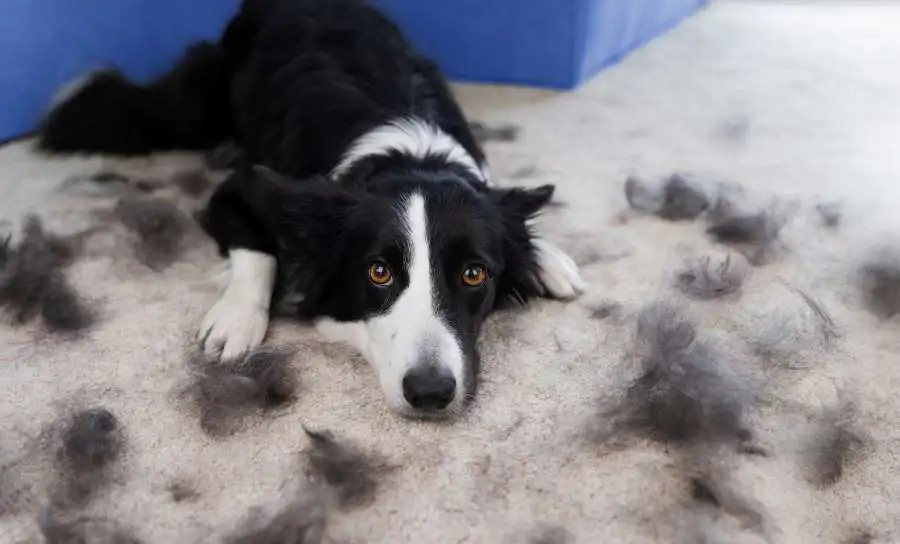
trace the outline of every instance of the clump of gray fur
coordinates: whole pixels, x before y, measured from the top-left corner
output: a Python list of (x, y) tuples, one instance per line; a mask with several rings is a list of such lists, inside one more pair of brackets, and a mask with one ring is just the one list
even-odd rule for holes
[(840, 225), (842, 218), (842, 205), (838, 202), (831, 202), (827, 203), (817, 204), (816, 209), (820, 217), (823, 226), (830, 228), (835, 228)]
[(60, 443), (56, 453), (56, 459), (62, 479), (53, 496), (54, 505), (67, 507), (80, 505), (88, 501), (109, 479), (109, 470), (120, 458), (125, 446), (124, 435), (116, 417), (103, 407), (81, 411), (71, 415), (59, 439)]
[(160, 271), (171, 265), (184, 251), (184, 239), (188, 231), (189, 220), (173, 203), (160, 199), (141, 197), (127, 197), (120, 199), (114, 210), (115, 215), (132, 234), (135, 254), (141, 262), (154, 271)]
[(321, 481), (334, 491), (341, 506), (354, 506), (371, 502), (374, 498), (377, 486), (374, 476), (377, 463), (351, 444), (338, 440), (330, 431), (314, 432), (305, 430), (311, 441), (311, 446), (307, 452), (310, 475), (316, 480)]
[(291, 353), (283, 350), (261, 349), (235, 361), (219, 361), (201, 354), (194, 355), (188, 363), (194, 374), (188, 393), (200, 416), (201, 429), (212, 435), (230, 435), (238, 431), (247, 416), (255, 412), (272, 410), (283, 406), (294, 400), (297, 387), (297, 380), (289, 365)]
[(492, 141), (503, 142), (511, 142), (517, 140), (520, 132), (519, 127), (512, 125), (502, 125), (494, 127), (490, 127), (479, 121), (469, 122), (469, 126), (476, 140), (481, 144)]
[(633, 210), (655, 215), (663, 219), (674, 221), (695, 219), (708, 209), (710, 204), (708, 196), (692, 179), (681, 173), (673, 173), (663, 183), (661, 189), (650, 189), (646, 183), (634, 177), (630, 177), (626, 180), (625, 187), (626, 199)]
[(76, 253), (75, 249), (63, 239), (46, 233), (40, 220), (35, 216), (28, 216), (25, 221), (22, 239), (15, 248), (10, 247), (10, 239), (0, 242), (0, 304), (12, 317), (14, 324), (24, 324), (39, 314), (46, 328), (53, 332), (72, 332), (86, 329), (95, 322), (95, 313), (69, 283), (63, 271), (72, 261)]
[(590, 308), (590, 318), (597, 320), (602, 320), (617, 315), (621, 310), (621, 305), (615, 302), (609, 301), (604, 301)]
[(737, 493), (726, 484), (707, 474), (700, 474), (689, 478), (689, 484), (691, 488), (691, 497), (698, 502), (719, 509), (741, 520), (747, 526), (758, 528), (764, 527), (765, 520), (760, 507), (755, 501), (751, 501)]
[(728, 470), (712, 459), (702, 454), (700, 457), (691, 459), (686, 470), (687, 481), (691, 498), (700, 506), (728, 515), (737, 520), (743, 528), (757, 533), (768, 541), (772, 529), (763, 505), (757, 500), (738, 490)]
[(170, 483), (166, 488), (174, 502), (178, 503), (185, 502), (194, 502), (199, 498), (200, 494), (191, 481), (179, 479)]
[(815, 318), (816, 319), (817, 327), (822, 337), (823, 341), (827, 344), (831, 342), (839, 336), (838, 328), (831, 315), (822, 303), (804, 291), (794, 287), (791, 287), (805, 303)]
[(806, 468), (809, 481), (820, 487), (830, 487), (837, 483), (843, 476), (847, 467), (859, 461), (870, 446), (871, 438), (859, 425), (856, 407), (853, 403), (845, 401), (824, 411), (817, 419), (815, 433), (809, 448)]
[(790, 308), (782, 304), (775, 310), (759, 318), (759, 323), (754, 326), (752, 336), (749, 342), (754, 354), (783, 368), (795, 370), (806, 368), (813, 360), (809, 359), (821, 347), (829, 348), (840, 335), (837, 325), (824, 305), (808, 293), (786, 282), (781, 282), (803, 300), (805, 308)]
[(613, 430), (641, 434), (658, 441), (671, 442), (745, 440), (751, 435), (744, 421), (747, 412), (755, 398), (753, 391), (730, 365), (728, 358), (697, 338), (696, 326), (677, 307), (663, 303), (650, 305), (642, 311), (639, 317), (637, 331), (637, 352), (641, 360), (642, 373), (629, 387), (621, 404), (602, 413), (601, 418), (613, 418)]
[(38, 518), (38, 524), (46, 544), (141, 544), (141, 540), (134, 536), (129, 529), (112, 520), (105, 518), (94, 518), (62, 513), (48, 507)]
[(850, 533), (845, 540), (842, 541), (842, 544), (872, 544), (875, 540), (875, 535), (869, 530), (861, 528), (854, 528)]
[(726, 296), (740, 291), (744, 281), (745, 276), (742, 270), (732, 264), (730, 254), (716, 266), (712, 265), (708, 256), (688, 262), (685, 268), (676, 275), (676, 286), (688, 296), (699, 299), (711, 299)]
[(39, 492), (39, 486), (35, 485), (35, 479), (33, 475), (38, 472), (31, 465), (35, 457), (28, 452), (23, 455), (13, 455), (9, 452), (0, 449), (0, 518), (9, 515), (14, 515), (28, 510), (37, 503)]
[(867, 306), (872, 313), (881, 318), (888, 319), (900, 312), (900, 259), (897, 255), (885, 253), (873, 258), (863, 265), (860, 273), (862, 288)]
[(746, 247), (745, 255), (750, 263), (755, 266), (761, 266), (769, 262), (777, 249), (782, 246), (780, 235), (790, 216), (789, 210), (775, 204), (764, 210), (749, 212), (743, 210), (727, 197), (721, 196), (708, 214), (709, 225), (706, 232), (718, 242)]
[(327, 501), (317, 495), (311, 495), (293, 501), (273, 517), (262, 524), (249, 520), (245, 523), (249, 526), (238, 531), (236, 535), (225, 539), (226, 544), (320, 544), (324, 541), (325, 533), (328, 521), (329, 509)]

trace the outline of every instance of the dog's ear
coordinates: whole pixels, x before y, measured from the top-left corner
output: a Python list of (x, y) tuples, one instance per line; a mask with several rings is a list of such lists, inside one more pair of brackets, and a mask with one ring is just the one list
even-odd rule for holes
[(273, 190), (288, 190), (291, 186), (299, 183), (299, 181), (289, 178), (262, 164), (255, 164), (249, 167), (249, 172), (254, 181), (262, 184), (266, 189)]
[(548, 184), (530, 189), (521, 188), (499, 189), (492, 189), (493, 197), (502, 210), (505, 216), (520, 217), (527, 219), (534, 217), (545, 206), (550, 202), (555, 191), (555, 185)]
[(302, 295), (307, 298), (322, 288), (322, 283), (335, 277), (335, 271), (340, 270), (346, 244), (353, 243), (352, 235), (363, 230), (359, 225), (365, 221), (363, 194), (347, 189), (323, 176), (302, 180), (291, 179), (264, 166), (255, 165), (245, 167), (233, 173), (214, 194), (206, 212), (217, 214), (216, 221), (206, 221), (216, 232), (208, 231), (222, 244), (242, 243), (277, 256), (279, 265), (275, 299)]
[(534, 232), (532, 221), (551, 200), (555, 189), (554, 185), (544, 185), (531, 189), (518, 188), (506, 189), (492, 189), (492, 196), (500, 209), (503, 217), (504, 229), (503, 251), (506, 264), (498, 283), (498, 302), (510, 299), (523, 303), (535, 296), (563, 299), (575, 298), (584, 290), (585, 285), (579, 274), (578, 267), (567, 254)]
[(238, 193), (255, 220), (265, 225), (270, 236), (276, 239), (279, 249), (321, 243), (343, 230), (345, 220), (351, 217), (361, 202), (358, 194), (346, 190), (340, 185), (324, 177), (317, 177), (301, 180), (292, 179), (262, 165), (254, 165), (247, 168), (241, 177)]
[(309, 299), (324, 291), (340, 273), (349, 245), (356, 243), (355, 234), (365, 230), (362, 226), (366, 221), (364, 202), (365, 195), (324, 177), (317, 177), (300, 181), (287, 178), (265, 167), (255, 167), (255, 175), (262, 185), (263, 199), (267, 204), (261, 213), (270, 213), (270, 223), (278, 240), (279, 274), (279, 291), (287, 296), (300, 294)]
[(335, 185), (324, 178), (317, 177), (306, 180), (296, 180), (283, 175), (266, 166), (258, 164), (246, 167), (242, 174), (242, 178), (244, 185), (242, 193), (248, 204), (260, 213), (270, 213), (277, 209), (289, 199), (295, 198), (305, 193), (313, 193), (320, 188)]

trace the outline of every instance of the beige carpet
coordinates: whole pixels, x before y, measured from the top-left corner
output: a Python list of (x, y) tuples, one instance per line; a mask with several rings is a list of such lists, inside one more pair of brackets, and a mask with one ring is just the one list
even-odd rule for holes
[[(571, 94), (488, 87), (460, 87), (459, 95), (474, 120), (521, 127), (517, 141), (487, 144), (494, 171), (503, 184), (557, 183), (560, 202), (544, 216), (543, 231), (575, 254), (591, 290), (570, 304), (541, 301), (526, 311), (497, 315), (484, 333), (482, 386), (475, 404), (462, 420), (449, 424), (408, 421), (386, 410), (374, 375), (362, 360), (343, 347), (322, 344), (308, 328), (277, 323), (266, 344), (296, 348), (289, 367), (299, 380), (296, 399), (276, 410), (246, 418), (234, 434), (210, 435), (182, 391), (191, 381), (186, 355), (196, 328), (222, 285), (222, 265), (211, 244), (187, 225), (170, 265), (145, 266), (126, 228), (110, 213), (119, 199), (145, 190), (190, 212), (203, 202), (170, 183), (175, 174), (198, 169), (199, 158), (162, 156), (123, 163), (99, 158), (41, 159), (22, 142), (0, 150), (0, 228), (12, 231), (15, 246), (24, 214), (40, 213), (48, 230), (65, 236), (98, 225), (64, 275), (97, 313), (96, 325), (77, 335), (49, 332), (39, 317), (0, 328), (0, 543), (42, 542), (38, 519), (68, 473), (58, 457), (61, 427), (74, 410), (101, 406), (116, 416), (126, 448), (99, 476), (93, 494), (59, 516), (93, 518), (95, 527), (117, 523), (133, 540), (96, 533), (86, 542), (219, 543), (269, 519), (309, 488), (304, 455), (311, 443), (303, 429), (330, 431), (378, 460), (371, 500), (328, 511), (328, 543), (512, 543), (773, 542), (794, 544), (900, 542), (900, 323), (869, 312), (857, 274), (872, 252), (898, 243), (900, 194), (900, 6), (873, 2), (720, 2)], [(599, 416), (598, 399), (621, 396), (640, 370), (632, 349), (641, 310), (658, 299), (683, 306), (716, 357), (711, 375), (687, 376), (684, 388), (727, 401), (748, 387), (746, 425), (752, 432), (739, 443), (700, 436), (684, 443), (600, 432), (613, 416)], [(706, 234), (707, 219), (675, 222), (629, 211), (622, 186), (630, 174), (653, 180), (676, 171), (688, 171), (706, 188), (744, 186), (743, 201), (767, 203), (776, 196), (795, 207), (769, 262), (753, 267), (736, 248), (717, 243)], [(734, 269), (746, 274), (742, 291), (711, 300), (690, 299), (675, 287), (679, 272), (691, 258), (730, 253)], [(112, 169), (126, 173), (133, 184), (84, 182), (84, 177)], [(826, 227), (816, 205), (840, 203), (839, 224)], [(833, 319), (833, 326), (815, 310), (821, 305)]]

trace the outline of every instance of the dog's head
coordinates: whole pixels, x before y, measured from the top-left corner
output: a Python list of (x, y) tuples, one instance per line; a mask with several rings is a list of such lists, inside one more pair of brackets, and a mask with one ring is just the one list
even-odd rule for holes
[(484, 318), (504, 300), (523, 300), (547, 290), (541, 279), (554, 276), (555, 268), (571, 266), (571, 261), (555, 263), (553, 258), (568, 259), (561, 253), (542, 251), (530, 230), (529, 222), (552, 197), (553, 185), (530, 189), (495, 189), (467, 183), (463, 178), (446, 171), (385, 174), (368, 179), (363, 187), (344, 186), (326, 179), (292, 181), (259, 166), (244, 183), (254, 214), (278, 244), (279, 282), (275, 300), (294, 300), (299, 317), (316, 320), (319, 330), (332, 340), (344, 341), (356, 347), (376, 370), (389, 406), (409, 415), (438, 415), (456, 412), (474, 395), (479, 359), (476, 344)]

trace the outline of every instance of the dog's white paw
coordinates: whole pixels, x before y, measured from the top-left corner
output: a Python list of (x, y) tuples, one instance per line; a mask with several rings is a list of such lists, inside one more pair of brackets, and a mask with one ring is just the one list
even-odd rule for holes
[(201, 323), (198, 338), (202, 343), (204, 352), (211, 356), (219, 356), (225, 360), (238, 358), (259, 347), (262, 343), (268, 327), (269, 319), (268, 309), (261, 306), (258, 302), (227, 289), (222, 296), (207, 313)]
[(231, 267), (229, 283), (220, 298), (202, 320), (198, 337), (205, 353), (214, 356), (218, 355), (223, 359), (232, 359), (237, 358), (259, 347), (262, 343), (268, 327), (272, 288), (274, 284), (277, 264), (275, 258), (270, 255), (245, 249), (233, 249), (228, 253)]
[(566, 253), (549, 242), (541, 238), (534, 238), (533, 243), (535, 250), (535, 257), (537, 268), (537, 280), (548, 296), (559, 299), (575, 299), (586, 290), (587, 286), (580, 274), (578, 266)]

